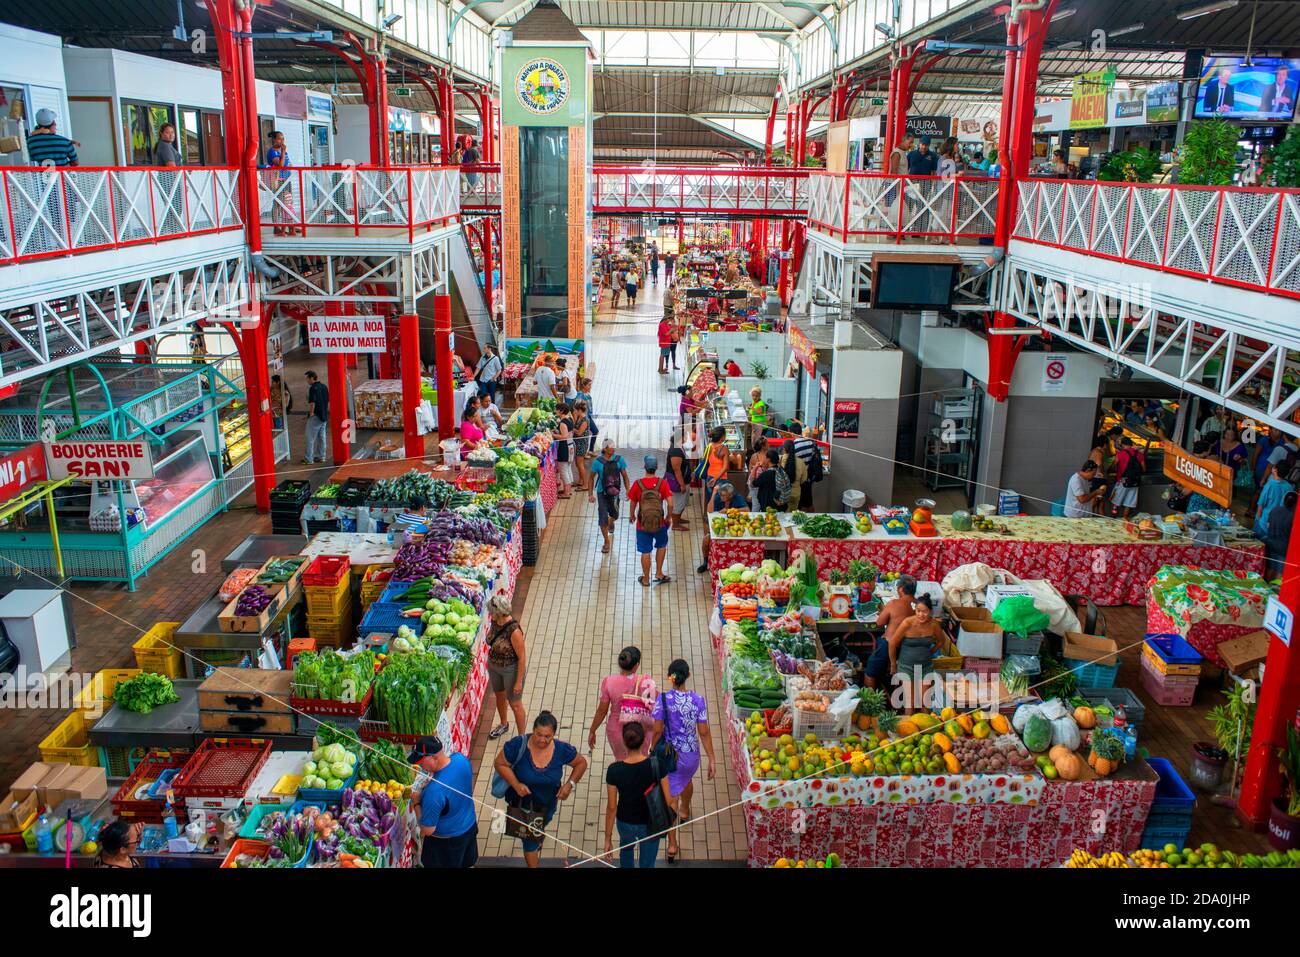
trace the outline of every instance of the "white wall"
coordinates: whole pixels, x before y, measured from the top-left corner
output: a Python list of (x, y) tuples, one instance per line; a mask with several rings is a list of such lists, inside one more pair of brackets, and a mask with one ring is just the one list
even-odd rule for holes
[(718, 355), (720, 365), (724, 365), (729, 359), (733, 359), (741, 366), (744, 373), (751, 374), (754, 362), (760, 362), (766, 366), (769, 376), (773, 377), (784, 374), (787, 361), (786, 338), (784, 333), (738, 332), (723, 332), (708, 333), (708, 349)]
[(366, 164), (370, 162), (369, 131), (369, 108), (363, 104), (345, 104), (341, 103), (336, 106), (338, 121), (338, 132), (334, 144), (335, 163), (349, 163)]
[(36, 111), (43, 108), (53, 109), (59, 115), (59, 131), (71, 137), (76, 135), (70, 124), (63, 66), (59, 53), (62, 43), (59, 37), (0, 23), (0, 84), (27, 87), (26, 114), (22, 121), (23, 128), (30, 130)]

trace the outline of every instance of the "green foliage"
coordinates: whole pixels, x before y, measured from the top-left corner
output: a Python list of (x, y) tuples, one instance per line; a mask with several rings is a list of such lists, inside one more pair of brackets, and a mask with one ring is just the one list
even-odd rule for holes
[(769, 378), (769, 371), (767, 366), (761, 362), (754, 362), (751, 366), (751, 374), (755, 379), (764, 380)]
[(1295, 729), (1293, 722), (1287, 725), (1287, 745), (1283, 748), (1278, 748), (1281, 772), (1288, 784), (1289, 793), (1287, 813), (1294, 817), (1300, 817), (1300, 736)]
[(1097, 178), (1102, 181), (1148, 183), (1152, 181), (1162, 168), (1159, 155), (1143, 147), (1137, 147), (1129, 150), (1107, 154), (1099, 169)]
[[(1248, 753), (1251, 740), (1251, 734), (1255, 719), (1256, 705), (1254, 700), (1247, 701), (1246, 685), (1236, 685), (1233, 689), (1225, 693), (1227, 700), (1226, 704), (1216, 706), (1207, 713), (1207, 717), (1214, 725), (1216, 739), (1220, 747), (1226, 751), (1231, 759), (1240, 760)], [(1238, 747), (1239, 727), (1241, 735), (1240, 747)]]
[(1282, 188), (1293, 188), (1300, 187), (1300, 126), (1292, 126), (1288, 135), (1284, 140), (1273, 152), (1271, 161), (1267, 168), (1267, 176), (1269, 185)]
[(1239, 133), (1237, 127), (1225, 120), (1216, 118), (1198, 121), (1189, 125), (1182, 148), (1182, 159), (1179, 180), (1180, 184), (1203, 185), (1231, 185), (1236, 164), (1236, 146)]

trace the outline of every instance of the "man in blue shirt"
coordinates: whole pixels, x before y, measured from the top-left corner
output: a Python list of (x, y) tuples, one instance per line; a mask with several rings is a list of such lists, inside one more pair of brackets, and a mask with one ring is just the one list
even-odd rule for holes
[(1276, 508), (1282, 505), (1287, 494), (1295, 491), (1282, 475), (1284, 466), (1281, 462), (1269, 466), (1268, 478), (1260, 493), (1257, 506), (1257, 517), (1254, 526), (1254, 534), (1263, 541), (1267, 538), (1269, 514)]
[(468, 759), (460, 753), (447, 754), (440, 739), (434, 735), (420, 738), (407, 760), (416, 766), (426, 779), (421, 789), (419, 780), (416, 787), (420, 808), (419, 823), (423, 842), (421, 863), (424, 868), (448, 868), (463, 869), (473, 867), (478, 861), (476, 812), (472, 796), (473, 790), (472, 770)]
[(927, 136), (922, 136), (917, 147), (909, 153), (907, 158), (909, 175), (935, 175), (938, 164), (938, 156), (930, 151), (931, 138)]
[(36, 126), (28, 137), (27, 144), (29, 162), (34, 166), (78, 166), (79, 162), (75, 147), (78, 143), (56, 133), (57, 116), (53, 110), (41, 109), (36, 112)]
[(721, 482), (715, 488), (709, 510), (713, 512), (720, 512), (731, 509), (749, 510), (749, 505), (745, 498), (739, 494), (731, 483)]

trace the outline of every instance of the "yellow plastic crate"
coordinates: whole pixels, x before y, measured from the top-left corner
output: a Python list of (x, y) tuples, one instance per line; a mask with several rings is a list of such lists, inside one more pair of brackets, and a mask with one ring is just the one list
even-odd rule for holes
[(137, 664), (142, 671), (161, 674), (174, 679), (182, 676), (183, 664), (180, 650), (172, 646), (173, 636), (180, 622), (159, 622), (132, 645)]
[(346, 577), (335, 587), (306, 586), (304, 590), (308, 615), (314, 617), (339, 616), (345, 608), (350, 609), (351, 599), (350, 577)]
[(114, 691), (120, 682), (133, 678), (142, 673), (142, 668), (132, 669), (105, 669), (95, 674), (91, 682), (74, 697), (73, 705), (76, 710), (83, 712), (92, 723), (105, 713), (109, 708)]
[(64, 763), (74, 765), (95, 767), (99, 766), (99, 758), (98, 749), (89, 742), (86, 718), (82, 711), (73, 711), (38, 745), (41, 760), (48, 763)]
[(316, 617), (309, 614), (307, 621), (308, 634), (315, 639), (318, 648), (326, 646), (339, 647), (352, 644), (356, 637), (356, 627), (350, 611), (346, 614)]
[(1191, 677), (1200, 676), (1202, 671), (1202, 664), (1186, 664), (1166, 662), (1149, 643), (1144, 642), (1142, 649), (1143, 656), (1149, 661), (1152, 667), (1161, 675)]

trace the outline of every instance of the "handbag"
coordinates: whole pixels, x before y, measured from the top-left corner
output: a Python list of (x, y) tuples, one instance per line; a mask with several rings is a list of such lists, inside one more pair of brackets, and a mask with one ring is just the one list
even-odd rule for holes
[(640, 688), (640, 680), (642, 676), (638, 673), (633, 691), (623, 693), (620, 697), (618, 717), (619, 723), (623, 725), (634, 722), (647, 723), (651, 717), (650, 711), (641, 695)]
[(713, 448), (713, 444), (709, 443), (706, 447), (704, 452), (692, 474), (694, 480), (701, 481), (705, 479), (708, 473), (708, 467), (709, 461)]
[[(490, 787), (490, 794), (497, 799), (504, 799), (514, 790), (501, 774), (494, 769)], [(528, 736), (525, 736), (518, 755), (511, 765), (512, 772), (527, 754), (528, 742)]]
[(545, 806), (536, 804), (531, 795), (520, 799), (515, 803), (508, 803), (504, 831), (507, 836), (522, 839), (540, 840), (544, 835), (546, 817)]
[(677, 770), (678, 762), (678, 753), (669, 736), (670, 724), (670, 712), (666, 696), (669, 692), (665, 691), (660, 695), (664, 700), (664, 731), (656, 742), (650, 757), (657, 759), (663, 769), (663, 774), (670, 774)]
[(649, 831), (651, 835), (661, 834), (672, 828), (677, 818), (677, 813), (667, 802), (661, 783), (665, 775), (662, 771), (659, 759), (653, 756), (649, 759), (654, 779), (652, 786), (644, 793), (649, 814)]

